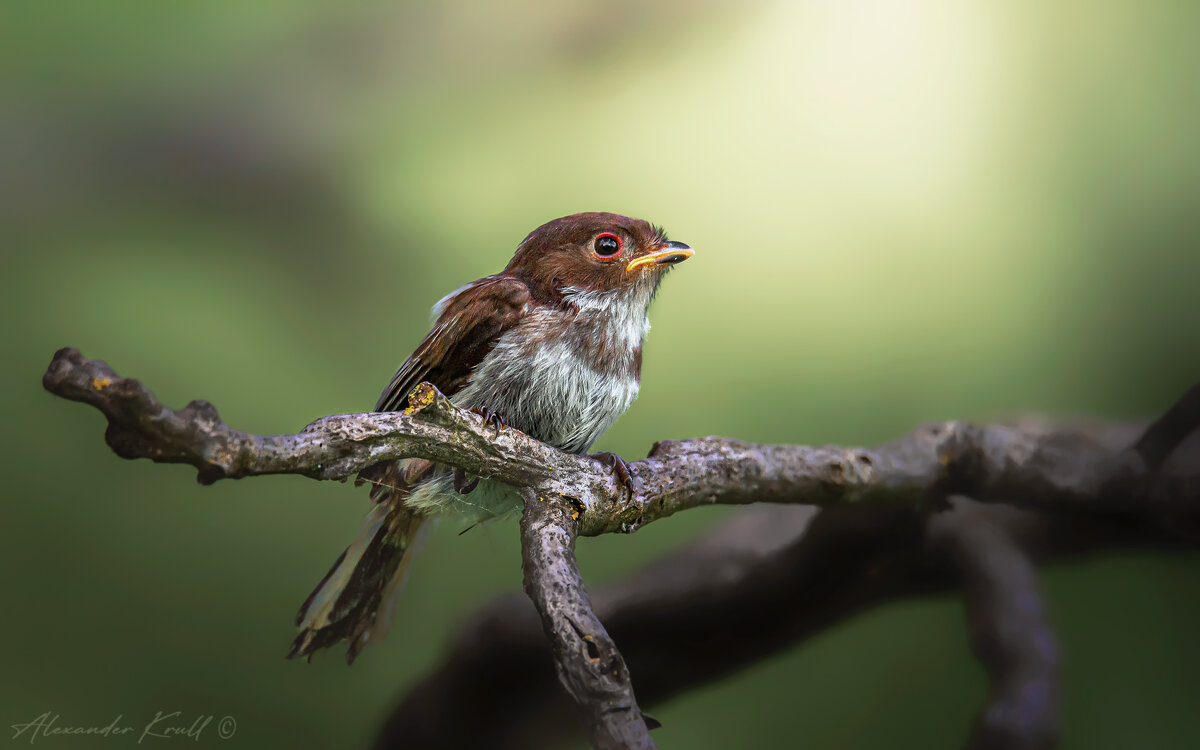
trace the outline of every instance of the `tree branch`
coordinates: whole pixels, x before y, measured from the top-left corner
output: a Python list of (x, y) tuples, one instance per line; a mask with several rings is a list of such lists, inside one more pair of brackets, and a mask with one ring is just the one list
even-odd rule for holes
[(559, 680), (585, 714), (585, 724), (593, 746), (607, 750), (619, 748), (654, 748), (648, 725), (638, 707), (624, 660), (593, 610), (583, 586), (574, 555), (575, 531), (582, 505), (559, 499), (542, 497), (526, 489), (523, 493), (525, 506), (521, 524), (525, 591), (535, 604), (554, 654)]
[(1135, 449), (1150, 469), (1155, 470), (1160, 468), (1171, 454), (1181, 445), (1188, 436), (1200, 429), (1200, 383), (1197, 383), (1175, 404), (1161, 417), (1148, 427), (1136, 444)]
[(258, 436), (230, 428), (221, 421), (214, 406), (205, 401), (194, 400), (179, 412), (166, 407), (139, 381), (118, 376), (104, 361), (85, 359), (76, 349), (66, 348), (57, 352), (42, 380), (45, 389), (64, 398), (90, 404), (104, 413), (109, 423), (105, 437), (109, 446), (122, 458), (148, 458), (158, 463), (187, 463), (199, 469), (199, 482), (208, 485), (220, 479), (270, 474), (297, 474), (319, 479), (344, 479), (373, 464), (404, 457), (419, 457), (470, 468), (474, 473), (516, 485), (541, 483), (558, 470), (582, 475), (583, 489), (590, 482), (605, 486), (609, 479), (603, 467), (590, 459), (562, 452), (511, 429), (497, 435), (479, 416), (455, 407), (432, 385), (420, 384), (410, 397), (410, 406), (402, 412), (374, 413), (332, 416), (316, 420), (294, 435)]
[[(259, 437), (227, 427), (210, 404), (195, 400), (179, 412), (166, 408), (137, 380), (121, 378), (105, 364), (66, 348), (57, 353), (42, 381), (47, 391), (97, 407), (108, 418), (107, 443), (122, 457), (193, 465), (203, 483), (258, 474), (293, 473), (320, 479), (342, 479), (379, 462), (415, 456), (513, 485), (527, 498), (522, 527), (526, 589), (552, 642), (559, 680), (584, 711), (592, 741), (599, 747), (652, 747), (624, 660), (593, 611), (574, 563), (575, 536), (635, 531), (642, 525), (701, 504), (798, 503), (827, 509), (814, 517), (811, 509), (773, 509), (772, 515), (805, 520), (788, 538), (764, 529), (736, 544), (702, 544), (668, 560), (621, 592), (623, 603), (597, 596), (614, 637), (626, 645), (642, 693), (652, 698), (716, 677), (876, 601), (945, 587), (947, 567), (967, 579), (976, 644), (994, 677), (993, 699), (976, 732), (977, 747), (998, 736), (1002, 747), (1040, 747), (1054, 735), (1054, 699), (1030, 700), (1032, 686), (1051, 696), (1053, 657), (1032, 643), (1047, 633), (1038, 605), (1012, 616), (1010, 606), (1035, 591), (1031, 566), (1000, 532), (962, 531), (979, 544), (966, 546), (955, 530), (958, 508), (926, 521), (951, 493), (1043, 511), (1035, 515), (972, 503), (1003, 523), (1045, 528), (1052, 516), (1071, 517), (1071, 529), (1120, 529), (1115, 538), (1177, 536), (1180, 521), (1193, 523), (1200, 514), (1200, 461), (1163, 462), (1188, 433), (1176, 418), (1150, 443), (1130, 448), (1138, 434), (1134, 428), (1099, 424), (1054, 424), (1030, 420), (1008, 425), (931, 424), (876, 449), (760, 445), (716, 437), (655, 444), (648, 458), (629, 464), (637, 492), (626, 493), (606, 466), (591, 458), (565, 453), (510, 428), (498, 434), (478, 416), (457, 408), (427, 382), (414, 390), (404, 412), (325, 417), (297, 434)], [(511, 650), (484, 645), (486, 659), (531, 654), (528, 632), (495, 627), (489, 637), (513, 637)], [(477, 676), (454, 672), (432, 687), (462, 689), (478, 695)], [(504, 673), (508, 679), (546, 663), (533, 658)], [(1012, 733), (1017, 719), (1035, 722), (1029, 734)], [(463, 664), (481, 659), (478, 645), (468, 644)], [(410, 726), (413, 718), (402, 708), (392, 726)], [(780, 545), (764, 557), (763, 538), (775, 538)], [(490, 728), (517, 726), (517, 718), (500, 718)], [(543, 698), (550, 695), (531, 678), (530, 689)], [(926, 533), (943, 550), (931, 556)], [(416, 722), (436, 720), (434, 711)]]
[(1058, 733), (1058, 649), (1038, 592), (1036, 569), (1029, 555), (1020, 548), (1009, 532), (996, 523), (973, 521), (961, 514), (945, 514), (929, 519), (930, 542), (943, 549), (961, 575), (972, 648), (989, 672), (992, 690), (988, 704), (978, 717), (969, 746), (972, 750), (1047, 750), (1056, 744)]
[(429, 383), (417, 387), (405, 412), (331, 416), (315, 421), (297, 435), (256, 436), (224, 426), (211, 403), (195, 400), (178, 412), (165, 407), (137, 380), (121, 378), (102, 361), (88, 360), (70, 348), (58, 351), (43, 378), (44, 387), (52, 393), (97, 407), (109, 419), (106, 441), (119, 456), (195, 465), (202, 483), (261, 474), (298, 474), (319, 479), (343, 479), (375, 463), (405, 457), (426, 458), (551, 497), (574, 497), (585, 504), (578, 526), (580, 535), (635, 531), (645, 524), (696, 506), (761, 502), (911, 508), (930, 508), (946, 493), (965, 494), (982, 501), (1011, 502), (1034, 508), (1140, 513), (1149, 505), (1196, 513), (1200, 471), (1162, 478), (1148, 471), (1135, 450), (1117, 450), (1098, 436), (1116, 429), (1131, 444), (1137, 435), (1130, 428), (1107, 425), (1053, 425), (1042, 422), (983, 426), (952, 422), (924, 425), (903, 438), (874, 449), (765, 445), (714, 437), (656, 443), (648, 458), (629, 464), (638, 492), (629, 498), (606, 466), (588, 457), (565, 453), (512, 429), (497, 434), (481, 417), (454, 406)]

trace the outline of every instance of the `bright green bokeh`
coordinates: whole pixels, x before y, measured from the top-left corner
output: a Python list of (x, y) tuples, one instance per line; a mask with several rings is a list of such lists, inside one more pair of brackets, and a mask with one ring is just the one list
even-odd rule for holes
[[(319, 415), (365, 409), (425, 330), (428, 305), (463, 282), (498, 270), (529, 228), (573, 210), (614, 210), (656, 221), (698, 253), (669, 277), (653, 310), (640, 401), (597, 446), (637, 458), (657, 439), (719, 434), (759, 441), (873, 444), (933, 418), (987, 419), (1025, 411), (1135, 419), (1163, 409), (1200, 375), (1200, 94), (1195, 2), (956, 3), (949, 0), (776, 3), (551, 4), (210, 2), (61, 4), (17, 0), (0, 12), (0, 312), (4, 317), (4, 524), (3, 726), (54, 711), (64, 724), (144, 723), (159, 709), (237, 717), (233, 747), (362, 746), (404, 689), (435, 664), (459, 617), (521, 579), (515, 527), (501, 523), (462, 536), (443, 523), (416, 565), (391, 637), (348, 670), (334, 652), (308, 666), (283, 661), (295, 608), (356, 530), (368, 501), (353, 487), (277, 477), (198, 487), (188, 469), (119, 461), (103, 446), (100, 415), (42, 393), (38, 378), (56, 348), (71, 344), (146, 382), (171, 406), (205, 397), (232, 426), (263, 433), (294, 431)], [(957, 748), (985, 692), (985, 678), (969, 655), (957, 599), (883, 606), (730, 680), (651, 708), (662, 747)], [(1129, 555), (1049, 569), (1044, 584), (1065, 654), (1065, 748), (1198, 747), (1200, 560), (1194, 555)], [(579, 558), (595, 584), (637, 567), (725, 514), (698, 510), (628, 536), (582, 540)], [(45, 746), (88, 746), (86, 738), (49, 738)], [(749, 385), (758, 395), (747, 403), (726, 396)]]

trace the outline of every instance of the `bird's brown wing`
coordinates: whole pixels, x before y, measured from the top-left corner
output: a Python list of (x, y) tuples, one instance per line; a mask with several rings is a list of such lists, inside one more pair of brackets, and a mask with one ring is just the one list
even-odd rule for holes
[(503, 334), (519, 322), (531, 293), (524, 282), (510, 276), (492, 276), (474, 283), (452, 297), (446, 304), (433, 329), (394, 375), (376, 404), (375, 411), (395, 411), (406, 407), (408, 394), (422, 381), (430, 382), (446, 395), (451, 396), (466, 384), (472, 371), (483, 359)]
[[(296, 620), (300, 629), (288, 657), (305, 656), (343, 639), (350, 641), (347, 659), (352, 662), (365, 644), (381, 639), (390, 618), (389, 613), (417, 544), (417, 533), (426, 516), (404, 505), (412, 488), (434, 471), (434, 463), (419, 458), (378, 463), (360, 472), (358, 480), (371, 483), (371, 497), (376, 503), (356, 541), (341, 555), (302, 606)], [(520, 321), (530, 292), (524, 283), (512, 277), (496, 276), (477, 281), (449, 299), (432, 330), (394, 376), (377, 403), (376, 411), (402, 410), (411, 391), (422, 381), (431, 382), (449, 397), (462, 387), (499, 338)]]

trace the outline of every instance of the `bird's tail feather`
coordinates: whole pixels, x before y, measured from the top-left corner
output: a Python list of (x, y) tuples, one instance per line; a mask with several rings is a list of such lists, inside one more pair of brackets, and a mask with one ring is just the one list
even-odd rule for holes
[(391, 462), (364, 471), (361, 478), (374, 484), (371, 495), (376, 501), (356, 538), (337, 560), (300, 608), (296, 623), (302, 630), (293, 642), (288, 658), (312, 655), (317, 650), (344, 640), (350, 641), (346, 661), (351, 664), (364, 646), (382, 639), (391, 621), (396, 600), (410, 565), (430, 524), (425, 523), (428, 517), (405, 505), (414, 467)]

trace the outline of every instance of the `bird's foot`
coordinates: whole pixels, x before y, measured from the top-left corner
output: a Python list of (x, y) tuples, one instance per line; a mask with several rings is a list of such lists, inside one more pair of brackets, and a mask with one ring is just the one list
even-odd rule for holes
[(462, 468), (456, 468), (454, 474), (454, 487), (457, 492), (462, 495), (468, 494), (476, 488), (480, 481), (480, 476), (469, 477)]
[(636, 496), (636, 494), (629, 465), (622, 457), (617, 454), (609, 452), (599, 452), (588, 455), (593, 459), (598, 461), (610, 467), (621, 485), (629, 494), (631, 498)]
[[(497, 436), (508, 426), (507, 420), (499, 413), (487, 407), (478, 407), (470, 410), (476, 414), (482, 416), (486, 424), (494, 429)], [(462, 468), (456, 468), (454, 474), (454, 488), (460, 494), (465, 495), (474, 490), (479, 483), (480, 477), (469, 477)]]
[(493, 427), (498, 436), (508, 425), (507, 420), (497, 412), (487, 407), (479, 407), (471, 409), (471, 411), (483, 417), (486, 424)]

